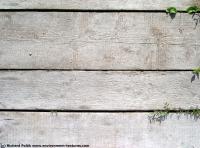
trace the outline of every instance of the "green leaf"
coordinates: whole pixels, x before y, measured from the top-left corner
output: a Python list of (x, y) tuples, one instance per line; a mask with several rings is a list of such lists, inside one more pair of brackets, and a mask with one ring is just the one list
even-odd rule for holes
[(192, 6), (188, 8), (187, 7), (187, 11), (186, 9), (187, 13), (191, 14), (199, 12), (200, 8), (199, 8), (196, 6)]
[(176, 14), (177, 13), (177, 9), (174, 7), (170, 7), (166, 9), (166, 12), (172, 14)]
[(196, 75), (200, 74), (200, 67), (193, 69), (193, 74), (198, 74)]

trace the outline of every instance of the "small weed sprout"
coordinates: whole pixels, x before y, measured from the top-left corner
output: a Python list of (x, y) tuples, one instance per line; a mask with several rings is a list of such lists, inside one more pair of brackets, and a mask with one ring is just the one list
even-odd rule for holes
[(148, 116), (150, 123), (155, 122), (160, 122), (160, 123), (165, 120), (166, 120), (170, 112), (170, 110), (173, 110), (175, 113), (176, 114), (173, 114), (178, 116), (182, 114), (186, 116), (191, 116), (189, 117), (195, 120), (196, 120), (200, 119), (200, 109), (198, 107), (194, 108), (189, 108), (191, 109), (187, 110), (180, 108), (176, 109), (172, 109), (169, 108), (169, 104), (167, 103), (165, 103), (164, 106), (163, 110), (158, 110), (153, 112), (151, 116)]
[(193, 74), (198, 75), (200, 74), (200, 67), (193, 69)]
[(200, 118), (200, 109), (196, 108), (194, 109), (192, 109), (190, 113), (189, 111), (188, 113), (190, 116), (191, 117), (192, 117), (196, 120)]
[(196, 76), (199, 80), (200, 68), (200, 67), (193, 69), (192, 74), (193, 72), (193, 75), (191, 79), (191, 83), (192, 82), (196, 79)]
[(194, 14), (200, 12), (200, 8), (196, 6), (190, 6), (192, 7), (188, 7), (186, 11), (188, 14)]
[(170, 14), (176, 14), (177, 12), (177, 11), (176, 7), (170, 7), (166, 9), (166, 12)]
[(160, 123), (166, 119), (169, 114), (169, 109), (170, 111), (169, 104), (167, 103), (165, 103), (163, 109), (164, 107), (164, 110), (160, 110), (154, 111), (152, 115), (148, 117), (150, 118), (149, 119), (150, 123), (153, 122), (160, 122)]
[[(196, 6), (191, 6), (187, 8), (186, 11), (188, 14), (192, 14), (199, 13), (200, 11), (200, 7)], [(178, 11), (176, 7), (169, 7), (166, 9), (166, 13), (171, 14), (176, 14)]]

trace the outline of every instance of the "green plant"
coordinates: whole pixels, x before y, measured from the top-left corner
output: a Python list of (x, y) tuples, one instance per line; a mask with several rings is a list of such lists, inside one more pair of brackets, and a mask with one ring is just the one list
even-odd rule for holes
[(200, 67), (193, 69), (192, 74), (193, 72), (193, 75), (191, 79), (191, 83), (192, 82), (196, 79), (196, 76), (199, 80), (200, 68)]
[(164, 110), (160, 110), (154, 111), (152, 115), (150, 116), (149, 117), (150, 122), (156, 122), (154, 121), (160, 122), (165, 120), (169, 114), (170, 108), (169, 109), (169, 104), (167, 103), (165, 103), (163, 109), (164, 107)]
[(198, 75), (200, 74), (200, 67), (193, 69), (192, 73), (193, 71), (193, 74)]
[(170, 7), (166, 9), (166, 12), (170, 14), (176, 14), (177, 12), (177, 11), (176, 7)]
[(186, 11), (187, 13), (191, 14), (198, 13), (200, 10), (200, 8), (196, 6), (190, 6), (192, 7), (188, 7)]
[(160, 123), (166, 119), (170, 112), (170, 110), (174, 112), (176, 114), (171, 114), (174, 115), (183, 115), (181, 114), (188, 116), (188, 115), (192, 118), (196, 120), (200, 119), (200, 109), (198, 108), (191, 108), (188, 110), (187, 110), (180, 108), (176, 109), (176, 108), (173, 109), (169, 108), (169, 104), (167, 103), (165, 103), (163, 109), (164, 110), (158, 110), (153, 112), (151, 116), (149, 116), (149, 119), (150, 123), (155, 122), (160, 122)]
[(188, 112), (189, 115), (195, 119), (199, 119), (200, 117), (200, 109), (196, 108), (194, 109), (192, 109), (191, 112)]

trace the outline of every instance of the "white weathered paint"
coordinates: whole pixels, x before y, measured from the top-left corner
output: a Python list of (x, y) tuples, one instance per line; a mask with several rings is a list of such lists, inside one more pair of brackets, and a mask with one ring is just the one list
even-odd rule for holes
[(91, 71), (0, 71), (0, 109), (63, 109), (68, 110), (72, 109), (77, 110), (133, 110), (158, 109), (162, 109), (166, 101), (171, 105), (171, 109), (180, 107), (188, 109), (191, 107), (195, 107), (200, 105), (200, 82), (197, 78), (192, 84), (190, 81), (192, 76), (191, 72), (136, 72), (121, 72), (113, 71), (115, 72)]
[(71, 9), (92, 10), (142, 10), (164, 10), (169, 7), (173, 6), (179, 8), (177, 9), (185, 10), (187, 7), (195, 5), (200, 5), (199, 1), (197, 0), (0, 0), (0, 9), (67, 9)]
[[(95, 70), (108, 69), (118, 70), (155, 69), (191, 69), (200, 65), (199, 25), (195, 26), (195, 18), (186, 14), (177, 14), (173, 20), (164, 13), (137, 13), (133, 12), (127, 13), (123, 12), (119, 13), (73, 12), (0, 12), (0, 69), (91, 69)], [(182, 108), (186, 109), (199, 106), (200, 102), (199, 80), (190, 82), (192, 76), (191, 72), (178, 72), (172, 71), (164, 72), (102, 71), (0, 71), (0, 109), (10, 109), (89, 110), (135, 110), (162, 109), (165, 102), (169, 103), (171, 108)], [(93, 148), (190, 148), (200, 148), (199, 136), (200, 130), (200, 121), (183, 115), (179, 119), (175, 114), (171, 114), (163, 123), (150, 123), (148, 119), (149, 113), (55, 113), (33, 112), (0, 112), (0, 143), (7, 144), (86, 144)], [(184, 10), (189, 6), (200, 4), (198, 0), (109, 0), (0, 0), (0, 9), (61, 9), (77, 11), (82, 10), (164, 10), (171, 5)]]
[(0, 68), (3, 69), (119, 69), (129, 69), (133, 70), (138, 69), (191, 69), (200, 66), (200, 46), (199, 42), (200, 38), (200, 28), (198, 24), (194, 30), (195, 22), (190, 14), (177, 14), (176, 18), (172, 20), (170, 17), (163, 13), (91, 13), (53, 12), (0, 12)]
[(200, 146), (199, 136), (200, 130), (200, 120), (195, 121), (194, 119), (183, 115), (178, 118), (175, 114), (171, 114), (166, 120), (160, 123), (150, 123), (148, 119), (149, 113), (76, 113), (28, 113), (0, 112), (0, 127), (1, 131), (0, 136), (0, 142), (4, 144), (45, 144), (50, 145), (79, 144), (90, 145), (91, 148), (199, 148)]

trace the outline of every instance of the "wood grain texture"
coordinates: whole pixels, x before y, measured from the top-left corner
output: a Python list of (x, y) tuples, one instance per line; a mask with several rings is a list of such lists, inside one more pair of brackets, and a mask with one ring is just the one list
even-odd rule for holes
[(173, 114), (166, 120), (160, 124), (158, 123), (149, 123), (148, 118), (149, 114), (143, 113), (119, 113), (115, 114), (103, 113), (14, 113), (0, 112), (0, 127), (1, 131), (0, 136), (0, 142), (4, 144), (49, 144), (53, 145), (78, 144), (90, 145), (91, 148), (131, 148), (170, 148), (174, 147), (179, 148), (196, 148), (200, 147), (199, 137), (200, 129), (200, 120), (195, 121), (189, 117), (183, 115), (179, 118)]
[(200, 65), (200, 46), (199, 42), (200, 38), (200, 29), (199, 25), (195, 27), (195, 22), (191, 15), (185, 14), (177, 14), (176, 18), (172, 19), (164, 13), (91, 13), (53, 12), (2, 12), (0, 15), (0, 69), (119, 69), (129, 69), (133, 70), (138, 69), (192, 69)]
[(0, 0), (0, 9), (71, 9), (92, 10), (142, 10), (164, 10), (170, 6), (174, 6), (181, 10), (185, 10), (188, 6), (196, 5), (200, 5), (199, 1), (197, 0), (180, 0), (182, 1), (174, 0), (164, 0), (166, 1), (160, 0), (109, 0)]
[(167, 102), (171, 105), (171, 108), (182, 108), (189, 109), (192, 107), (196, 107), (200, 105), (200, 81), (196, 80), (191, 83), (190, 81), (192, 76), (191, 72), (125, 72), (121, 72), (85, 71), (0, 71), (0, 109), (47, 109), (80, 110), (135, 110), (158, 109), (163, 109), (164, 103)]

